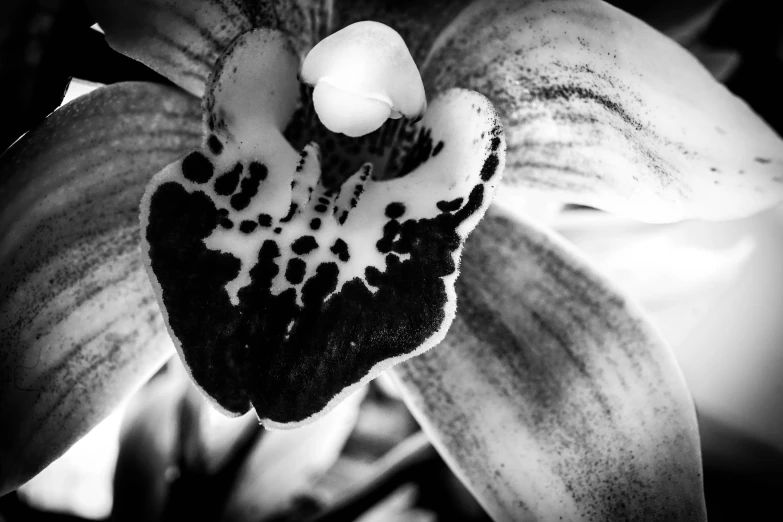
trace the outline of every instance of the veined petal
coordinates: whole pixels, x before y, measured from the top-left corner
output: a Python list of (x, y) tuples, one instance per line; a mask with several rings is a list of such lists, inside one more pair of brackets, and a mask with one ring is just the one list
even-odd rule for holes
[(252, 406), (266, 427), (294, 427), (314, 420), (391, 365), (429, 349), (443, 338), (456, 308), (453, 286), (463, 242), (489, 205), (503, 168), (503, 136), (494, 111), (483, 96), (457, 88), (434, 100), (423, 120), (409, 126), (398, 147), (403, 168), (396, 179), (372, 180), (372, 164), (366, 164), (335, 190), (322, 185), (318, 145), (311, 143), (298, 154), (282, 136), (282, 127), (296, 104), (296, 59), (285, 37), (279, 32), (260, 29), (242, 35), (222, 58), (205, 100), (205, 146), (163, 169), (151, 182), (141, 204), (145, 262), (171, 334), (187, 367), (199, 387), (227, 414), (241, 414)]
[(473, 0), (430, 0), (425, 2), (418, 0), (368, 0), (359, 2), (352, 0), (334, 0), (333, 13), (335, 31), (362, 20), (371, 20), (385, 24), (395, 29), (402, 37), (416, 63), (420, 66), (438, 34)]
[(575, 221), (560, 231), (605, 274), (637, 299), (672, 348), (700, 413), (746, 434), (783, 452), (783, 405), (780, 399), (780, 376), (783, 372), (783, 353), (780, 349), (783, 332), (780, 315), (783, 304), (783, 278), (779, 269), (783, 262), (783, 209), (779, 206), (750, 218), (724, 223), (693, 221), (661, 226), (634, 223), (581, 226)]
[(19, 140), (0, 160), (0, 392), (0, 492), (5, 492), (33, 476), (97, 423), (171, 353), (171, 347), (141, 261), (138, 228), (138, 206), (144, 186), (155, 171), (201, 141), (199, 101), (175, 89), (145, 84), (119, 84), (97, 90), (57, 110), (39, 127)]
[(549, 191), (569, 202), (584, 204), (654, 222), (674, 221), (686, 218), (729, 219), (748, 215), (779, 202), (783, 193), (783, 142), (748, 106), (718, 83), (689, 53), (650, 27), (602, 1), (551, 0), (478, 2), (466, 10), (438, 39), (422, 73), (430, 94), (455, 86), (473, 89), (489, 97), (501, 115), (508, 139), (508, 159), (501, 196), (514, 197), (514, 191)]
[(447, 462), (495, 520), (696, 520), (705, 518), (698, 433), (694, 408), (682, 377), (669, 350), (636, 307), (599, 277), (565, 242), (499, 212), (490, 211), (467, 243), (457, 287), (460, 310), (442, 345), (395, 368), (406, 401)]
[(116, 50), (145, 64), (196, 96), (202, 96), (216, 60), (237, 36), (255, 27), (264, 27), (281, 30), (289, 35), (298, 52), (303, 53), (327, 34), (332, 2), (325, 0), (275, 0), (267, 2), (244, 0), (88, 0), (88, 6), (105, 33), (109, 44)]

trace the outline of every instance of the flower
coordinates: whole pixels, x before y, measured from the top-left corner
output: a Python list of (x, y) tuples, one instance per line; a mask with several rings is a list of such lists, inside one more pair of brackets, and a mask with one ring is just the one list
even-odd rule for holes
[(171, 351), (140, 261), (135, 212), (149, 176), (200, 143), (198, 101), (216, 58), (236, 37), (259, 25), (286, 32), (301, 53), (339, 26), (367, 18), (396, 27), (410, 44), (430, 94), (458, 85), (488, 96), (501, 116), (508, 146), (504, 180), (495, 205), (467, 242), (457, 286), (459, 312), (442, 345), (393, 369), (409, 404), (441, 452), (488, 511), (499, 520), (528, 516), (697, 518), (704, 515), (698, 437), (692, 403), (668, 347), (638, 308), (558, 236), (520, 215), (520, 201), (549, 197), (660, 223), (690, 218), (733, 219), (767, 208), (780, 200), (781, 141), (748, 108), (713, 81), (688, 54), (638, 21), (602, 3), (565, 1), (481, 2), (465, 7), (324, 4), (301, 1), (291, 5), (265, 4), (259, 9), (225, 3), (150, 2), (132, 7), (95, 2), (94, 11), (114, 47), (164, 74), (184, 91), (141, 84), (110, 86), (56, 113), (7, 152), (0, 167), (9, 173), (2, 189), (2, 274), (3, 390), (0, 419), (18, 428), (0, 435), (3, 489), (15, 487), (53, 459), (150, 374)]

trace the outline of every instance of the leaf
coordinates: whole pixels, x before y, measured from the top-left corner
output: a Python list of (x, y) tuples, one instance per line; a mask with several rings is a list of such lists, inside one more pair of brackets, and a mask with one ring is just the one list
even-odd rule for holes
[(437, 40), (423, 70), (425, 86), (431, 94), (456, 86), (476, 90), (489, 98), (501, 115), (509, 146), (504, 187), (498, 195), (513, 203), (517, 193), (549, 192), (568, 202), (591, 206), (657, 223), (691, 218), (732, 219), (755, 213), (780, 201), (783, 194), (783, 142), (746, 104), (717, 83), (695, 58), (671, 40), (630, 16), (598, 0), (526, 0), (477, 2), (461, 13)]
[(698, 432), (693, 404), (671, 353), (635, 305), (612, 288), (559, 239), (496, 210), (488, 214), (467, 243), (457, 287), (460, 305), (457, 317), (442, 345), (393, 369), (403, 388), (403, 397), (446, 461), (495, 520), (696, 520), (705, 518)]
[(0, 333), (0, 425), (6, 427), (0, 431), (0, 492), (6, 492), (29, 479), (75, 442), (155, 370), (172, 350), (141, 261), (137, 206), (150, 175), (200, 142), (198, 101), (168, 87), (130, 83), (98, 89), (53, 113), (42, 125), (22, 138), (0, 160)]

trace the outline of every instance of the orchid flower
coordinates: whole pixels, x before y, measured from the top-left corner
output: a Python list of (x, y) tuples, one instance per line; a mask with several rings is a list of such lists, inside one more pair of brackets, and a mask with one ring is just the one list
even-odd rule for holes
[(615, 519), (697, 520), (705, 517), (698, 427), (693, 402), (673, 353), (640, 305), (548, 224), (529, 215), (537, 203), (585, 205), (646, 223), (745, 218), (777, 205), (783, 195), (783, 142), (746, 104), (729, 93), (683, 48), (631, 16), (599, 0), (488, 0), (426, 3), (307, 0), (258, 2), (155, 0), (132, 2), (88, 2), (111, 47), (168, 78), (176, 87), (137, 82), (107, 85), (55, 111), (0, 157), (0, 494), (15, 489), (53, 461), (145, 382), (177, 350), (199, 389), (223, 412), (238, 416), (253, 407), (265, 427), (295, 429), (320, 417), (381, 371), (389, 372), (434, 446), (487, 512), (496, 520)]

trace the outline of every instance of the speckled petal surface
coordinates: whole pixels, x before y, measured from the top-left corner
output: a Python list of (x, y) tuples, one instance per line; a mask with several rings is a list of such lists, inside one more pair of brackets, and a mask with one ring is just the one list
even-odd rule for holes
[(783, 142), (749, 107), (720, 84), (686, 50), (642, 22), (599, 0), (517, 0), (477, 2), (467, 9), (439, 36), (421, 73), (429, 94), (455, 86), (473, 89), (489, 97), (501, 115), (508, 140), (508, 159), (502, 195), (512, 199), (531, 191), (545, 192), (566, 202), (583, 204), (649, 221), (662, 222), (692, 218), (733, 219), (753, 214), (780, 201), (783, 196)]
[[(429, 349), (442, 339), (455, 313), (454, 283), (464, 240), (488, 207), (500, 179), (504, 158), (504, 141), (496, 112), (483, 96), (455, 88), (434, 100), (423, 120), (409, 126), (398, 148), (404, 161), (397, 178), (379, 181), (372, 178), (372, 164), (363, 165), (337, 189), (322, 185), (318, 145), (312, 143), (297, 153), (281, 135), (287, 106), (292, 112), (299, 91), (286, 82), (295, 82), (295, 57), (282, 34), (261, 29), (246, 36), (222, 60), (205, 101), (205, 138), (203, 147), (161, 171), (149, 185), (141, 206), (145, 259), (171, 334), (194, 380), (222, 411), (239, 415), (252, 406), (267, 427), (293, 427), (315, 419), (387, 367)], [(258, 67), (240, 67), (247, 56), (257, 58)], [(241, 87), (251, 81), (255, 89)]]
[(457, 286), (458, 314), (442, 345), (391, 370), (401, 384), (404, 399), (448, 463), (495, 521), (544, 520), (705, 520), (700, 448), (694, 405), (671, 352), (637, 306), (606, 281), (565, 241), (542, 229), (523, 222), (494, 204), (467, 242)]
[(246, 0), (87, 0), (88, 7), (106, 34), (107, 40), (114, 49), (143, 63), (195, 95), (202, 96), (216, 60), (235, 38), (247, 31), (257, 27), (264, 27), (288, 32), (299, 53), (304, 53), (316, 42), (327, 35), (332, 3), (324, 0), (276, 0), (263, 2)]
[(117, 84), (97, 90), (55, 111), (43, 124), (20, 139), (0, 159), (0, 377), (0, 495), (32, 477), (94, 426), (153, 372), (173, 351), (141, 261), (138, 207), (144, 188), (154, 173), (200, 142), (200, 108), (197, 99), (173, 88), (144, 84)]

